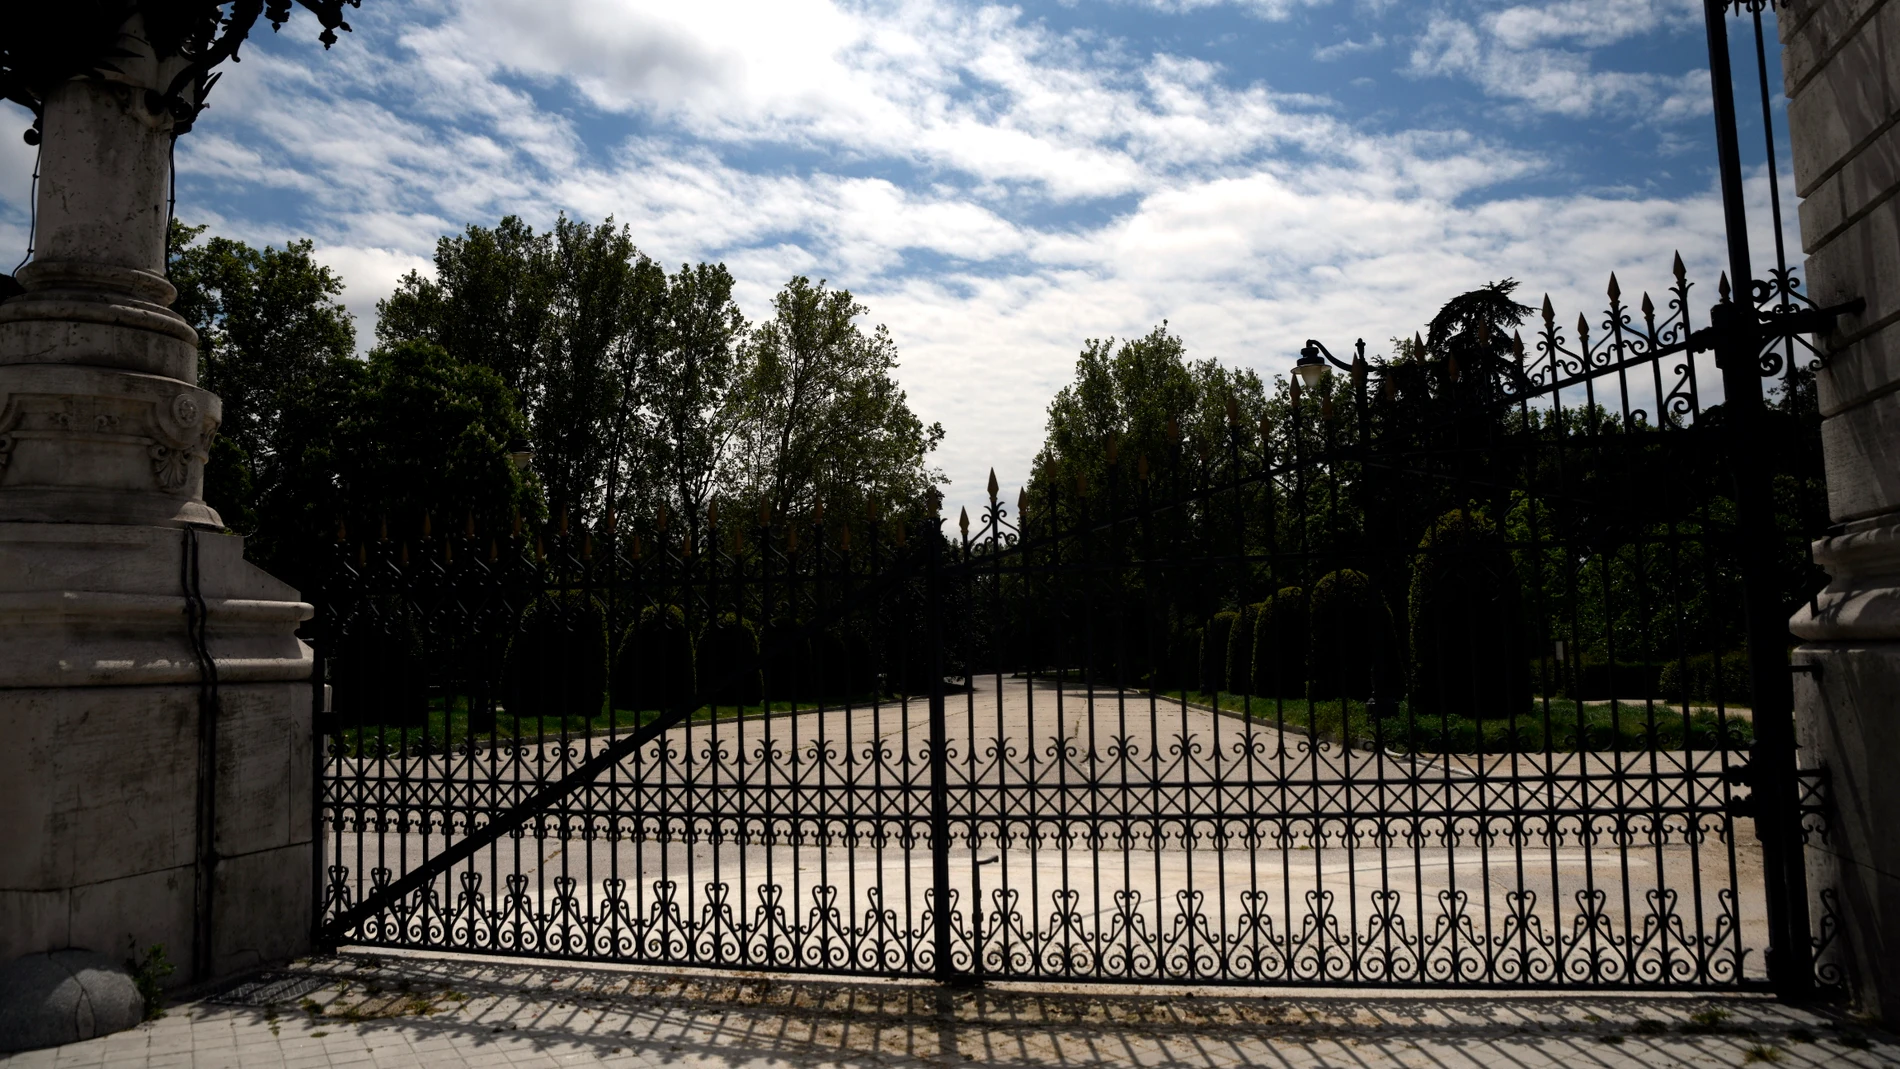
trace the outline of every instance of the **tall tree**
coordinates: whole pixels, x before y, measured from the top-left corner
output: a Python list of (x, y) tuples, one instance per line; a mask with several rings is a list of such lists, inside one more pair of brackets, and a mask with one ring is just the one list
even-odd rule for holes
[(647, 472), (647, 490), (681, 515), (691, 536), (698, 539), (707, 507), (728, 470), (743, 415), (738, 409), (740, 358), (747, 323), (732, 298), (733, 278), (723, 265), (682, 266), (667, 281), (664, 326), (644, 365), (644, 396), (650, 419), (645, 428), (642, 463), (630, 465)]
[(896, 345), (883, 325), (865, 333), (855, 321), (868, 310), (848, 292), (798, 275), (775, 296), (773, 318), (756, 327), (746, 346), (743, 378), (744, 440), (735, 475), (778, 514), (790, 514), (820, 503), (829, 509), (857, 512), (874, 507), (890, 512), (915, 506), (932, 486), (947, 481), (927, 460), (944, 435), (940, 424), (923, 425), (892, 377), (898, 362)]
[(549, 506), (585, 517), (603, 508), (615, 455), (628, 441), (643, 351), (655, 342), (666, 293), (665, 271), (637, 250), (626, 227), (616, 228), (611, 217), (598, 226), (561, 217), (554, 231), (554, 285), (550, 314), (544, 327), (528, 411), (536, 455), (535, 467), (544, 482)]
[(406, 340), (429, 340), (459, 360), (493, 369), (510, 389), (521, 395), (532, 385), (532, 372), (553, 307), (558, 277), (553, 233), (538, 234), (517, 216), (507, 216), (494, 229), (470, 225), (462, 235), (438, 239), (433, 280), (413, 271), (403, 276), (392, 296), (378, 303), (377, 340), (384, 345)]
[(198, 331), (200, 347), (199, 382), (222, 398), (224, 414), (207, 477), (207, 499), (233, 527), (254, 531), (259, 507), (283, 483), (285, 457), (296, 445), (288, 413), (334, 363), (350, 359), (356, 342), (352, 319), (340, 302), (344, 283), (332, 270), (314, 261), (312, 242), (306, 240), (260, 249), (217, 235), (200, 242), (204, 229), (172, 222), (168, 275), (178, 292), (173, 308)]

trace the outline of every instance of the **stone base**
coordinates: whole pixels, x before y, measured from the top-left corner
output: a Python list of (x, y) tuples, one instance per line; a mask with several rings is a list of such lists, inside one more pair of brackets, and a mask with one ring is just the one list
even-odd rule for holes
[[(1820, 674), (1805, 673), (1795, 676), (1795, 703), (1803, 766), (1825, 766), (1830, 778), (1827, 841), (1811, 843), (1808, 849), (1810, 884), (1816, 921), (1831, 913), (1841, 924), (1829, 956), (1840, 964), (1862, 1010), (1876, 1015), (1890, 1027), (1900, 1024), (1900, 775), (1896, 775), (1895, 755), (1900, 755), (1900, 642), (1844, 642), (1809, 643), (1795, 650), (1793, 662), (1818, 665)], [(1822, 902), (1823, 891), (1832, 893), (1833, 903)]]
[(24, 1051), (63, 1045), (132, 1028), (143, 1021), (145, 1003), (129, 971), (118, 960), (78, 948), (25, 956), (0, 966), (0, 1052)]
[[(81, 945), (123, 955), (159, 944), (177, 968), (171, 982), (180, 984), (193, 976), (198, 697), (196, 686), (0, 689), (0, 785), (0, 960), (51, 948)], [(216, 865), (213, 895), (211, 976), (224, 976), (295, 956), (307, 949), (312, 913), (311, 695), (307, 682), (223, 686), (218, 734)]]
[(190, 546), (185, 531), (158, 527), (0, 522), (0, 774), (0, 960), (67, 947), (89, 947), (118, 959), (161, 945), (176, 968), (170, 983), (227, 975), (300, 954), (307, 946), (312, 912), (311, 657), (294, 630), (312, 611), (293, 590), (243, 560), (241, 537), (195, 532), (208, 645), (220, 679), (210, 961), (195, 962), (200, 667), (187, 635), (186, 599), (181, 574)]

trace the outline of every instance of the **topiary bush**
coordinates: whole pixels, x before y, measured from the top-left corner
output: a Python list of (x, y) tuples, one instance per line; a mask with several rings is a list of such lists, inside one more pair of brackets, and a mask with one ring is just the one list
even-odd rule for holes
[(1260, 602), (1243, 605), (1238, 612), (1228, 640), (1224, 677), (1226, 690), (1238, 694), (1256, 694), (1252, 668), (1253, 634), (1256, 619), (1266, 603)]
[(1288, 585), (1260, 605), (1250, 639), (1254, 690), (1262, 697), (1300, 698), (1306, 693), (1308, 639), (1310, 630), (1306, 594), (1301, 587)]
[(1351, 699), (1363, 700), (1371, 696), (1377, 659), (1391, 643), (1391, 615), (1381, 595), (1366, 573), (1342, 568), (1325, 575), (1315, 584), (1309, 605), (1310, 625), (1307, 649), (1309, 696), (1315, 700)]
[(1745, 649), (1722, 654), (1719, 658), (1710, 653), (1699, 654), (1682, 660), (1668, 662), (1661, 667), (1658, 689), (1664, 700), (1674, 703), (1714, 703), (1719, 698), (1725, 705), (1734, 704), (1746, 707), (1752, 705), (1752, 679), (1749, 658)]
[(537, 600), (523, 613), (506, 653), (501, 697), (507, 713), (519, 717), (550, 716), (595, 717), (601, 713), (608, 688), (608, 643), (605, 616), (597, 600), (582, 594), (553, 594)]
[(1424, 532), (1415, 555), (1410, 592), (1410, 707), (1418, 714), (1507, 718), (1526, 711), (1531, 705), (1530, 655), (1520, 605), (1519, 582), (1511, 555), (1496, 526), (1481, 514), (1465, 509), (1445, 513)]
[(612, 677), (612, 691), (616, 707), (635, 710), (673, 710), (693, 700), (695, 690), (694, 647), (683, 610), (676, 605), (646, 606), (616, 652)]
[(419, 726), (425, 722), (428, 710), (428, 678), (422, 631), (409, 604), (393, 598), (372, 598), (344, 624), (326, 649), (334, 712), (345, 727), (380, 725), (399, 727)]
[(788, 700), (810, 696), (810, 673), (813, 660), (812, 643), (803, 626), (796, 620), (789, 617), (780, 617), (767, 624), (762, 640), (763, 680), (764, 693), (774, 700)]
[(716, 705), (750, 705), (760, 702), (762, 691), (759, 645), (756, 628), (752, 622), (734, 613), (722, 613), (711, 622), (697, 645), (697, 661), (698, 677), (708, 701)]
[(1225, 674), (1228, 644), (1238, 619), (1238, 613), (1231, 611), (1217, 612), (1210, 620), (1203, 631), (1200, 654), (1199, 689), (1204, 693), (1215, 694), (1225, 689)]

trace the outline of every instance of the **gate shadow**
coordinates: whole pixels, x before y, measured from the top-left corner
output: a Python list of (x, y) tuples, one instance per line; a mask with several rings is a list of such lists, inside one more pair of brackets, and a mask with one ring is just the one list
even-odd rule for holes
[(1284, 990), (991, 986), (961, 989), (919, 982), (830, 980), (750, 974), (665, 974), (642, 970), (454, 957), (350, 953), (311, 961), (204, 1002), (311, 1031), (355, 1028), (365, 1035), (400, 1029), (412, 1048), (531, 1047), (564, 1056), (645, 1063), (780, 1060), (794, 1064), (870, 1066), (916, 1061), (939, 1064), (1155, 1066), (1219, 1069), (1237, 1065), (1510, 1066), (1676, 1065), (1705, 1059), (1734, 1066), (1761, 1060), (1785, 1066), (1883, 1064), (1900, 1056), (1900, 1041), (1839, 1016), (1749, 996), (1605, 995), (1445, 992), (1312, 993)]

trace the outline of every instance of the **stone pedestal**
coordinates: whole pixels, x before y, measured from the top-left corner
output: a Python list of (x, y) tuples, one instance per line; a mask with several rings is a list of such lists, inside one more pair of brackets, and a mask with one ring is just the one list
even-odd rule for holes
[(1893, 0), (1821, 0), (1783, 7), (1780, 17), (1791, 139), (1810, 298), (1825, 306), (1865, 297), (1865, 312), (1844, 318), (1822, 343), (1826, 362), (1818, 377), (1830, 510), (1840, 533), (1814, 544), (1814, 555), (1833, 580), (1790, 624), (1803, 643), (1793, 660), (1819, 668), (1795, 677), (1796, 712), (1804, 765), (1825, 767), (1830, 775), (1831, 827), (1827, 841), (1810, 845), (1810, 883), (1816, 894), (1831, 893), (1841, 927), (1835, 954), (1860, 1005), (1891, 1025), (1900, 1024), (1900, 753), (1900, 196), (1900, 3)]
[[(137, 15), (123, 28), (113, 74), (70, 80), (45, 90), (36, 257), (17, 277), (27, 292), (0, 304), (0, 962), (73, 946), (121, 960), (163, 943), (177, 983), (209, 979), (295, 955), (307, 944), (312, 913), (310, 652), (294, 635), (311, 610), (293, 590), (242, 560), (242, 543), (202, 501), (203, 467), (221, 415), (219, 399), (197, 387), (197, 335), (174, 312), (164, 261), (172, 118), (153, 89), (168, 86), (185, 60), (154, 56)], [(205, 646), (216, 669), (216, 699), (189, 629), (194, 604), (203, 605)], [(208, 785), (216, 826), (207, 843), (200, 833), (200, 791)], [(201, 768), (201, 741), (215, 736), (215, 760)]]

